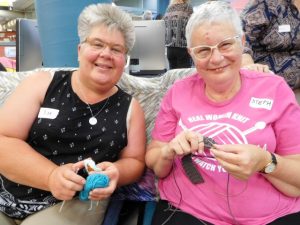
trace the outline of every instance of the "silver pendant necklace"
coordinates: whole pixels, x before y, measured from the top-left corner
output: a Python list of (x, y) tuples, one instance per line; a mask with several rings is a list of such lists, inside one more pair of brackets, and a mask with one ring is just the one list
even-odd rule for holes
[(98, 114), (102, 111), (107, 104), (109, 100), (109, 97), (108, 97), (105, 103), (99, 111), (94, 115), (90, 106), (88, 103), (86, 103), (90, 111), (91, 115), (91, 117), (89, 119), (89, 124), (92, 125), (96, 125), (98, 121), (97, 122), (97, 118), (96, 118)]
[[(98, 116), (100, 112), (104, 109), (108, 102), (110, 97), (108, 97), (105, 103), (99, 111), (94, 115), (91, 108), (89, 103), (84, 101), (84, 102), (88, 107), (90, 111), (91, 115), (91, 117), (89, 119), (89, 124), (93, 126), (97, 124), (97, 122), (98, 122), (96, 117)], [(77, 79), (78, 87), (78, 88), (84, 98), (85, 100), (86, 98), (83, 92), (81, 91), (80, 86), (79, 77), (77, 78), (78, 80)]]

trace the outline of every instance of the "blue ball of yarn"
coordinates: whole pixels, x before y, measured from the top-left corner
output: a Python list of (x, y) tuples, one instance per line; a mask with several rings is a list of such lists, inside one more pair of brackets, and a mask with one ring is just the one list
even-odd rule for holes
[(90, 200), (88, 199), (89, 193), (90, 191), (96, 188), (103, 188), (108, 186), (110, 181), (108, 176), (104, 174), (98, 173), (95, 173), (91, 174), (87, 177), (86, 182), (82, 191), (80, 192), (79, 197), (80, 200), (85, 201)]

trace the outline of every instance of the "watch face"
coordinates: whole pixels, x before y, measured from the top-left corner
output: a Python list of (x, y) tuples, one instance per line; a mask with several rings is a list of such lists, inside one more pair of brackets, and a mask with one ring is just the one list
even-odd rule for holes
[(273, 163), (272, 163), (265, 168), (265, 173), (270, 173), (274, 171), (276, 167), (277, 166)]

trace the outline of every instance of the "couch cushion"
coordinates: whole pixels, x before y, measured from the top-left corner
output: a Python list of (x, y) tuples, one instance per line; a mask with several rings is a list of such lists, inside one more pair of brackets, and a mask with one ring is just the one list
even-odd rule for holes
[(28, 74), (27, 72), (22, 72), (18, 73), (12, 72), (0, 72), (0, 106), (2, 105), (5, 100), (12, 92), (15, 88), (25, 76), (29, 75)]

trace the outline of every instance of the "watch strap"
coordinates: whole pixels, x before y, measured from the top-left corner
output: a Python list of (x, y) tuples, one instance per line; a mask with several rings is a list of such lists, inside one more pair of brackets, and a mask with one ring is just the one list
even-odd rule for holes
[(274, 154), (270, 152), (271, 156), (271, 162), (267, 163), (267, 165), (259, 172), (261, 173), (268, 174), (266, 172), (266, 168), (272, 164), (274, 164), (276, 167), (277, 163), (277, 160), (275, 154)]

